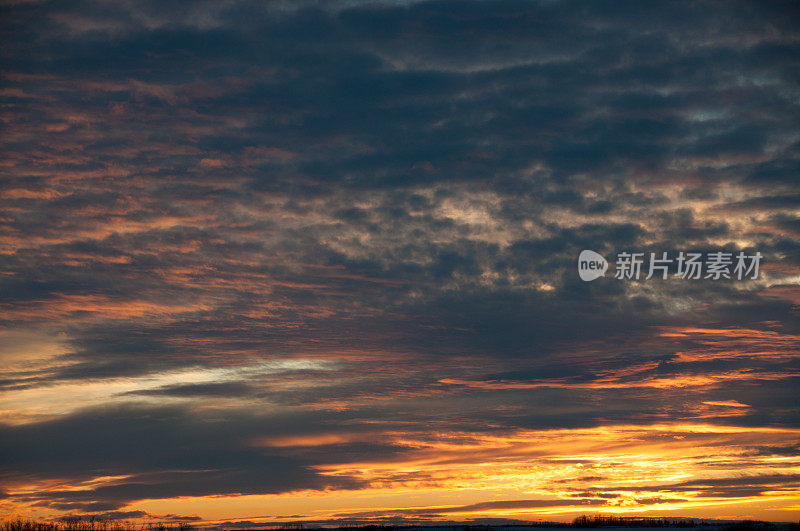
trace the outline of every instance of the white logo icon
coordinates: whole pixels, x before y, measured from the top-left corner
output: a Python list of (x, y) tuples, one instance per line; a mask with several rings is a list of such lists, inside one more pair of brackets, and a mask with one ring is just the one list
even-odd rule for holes
[(608, 263), (604, 257), (597, 253), (591, 250), (583, 250), (580, 254), (578, 260), (578, 269), (580, 278), (584, 281), (591, 281), (603, 276), (608, 268)]

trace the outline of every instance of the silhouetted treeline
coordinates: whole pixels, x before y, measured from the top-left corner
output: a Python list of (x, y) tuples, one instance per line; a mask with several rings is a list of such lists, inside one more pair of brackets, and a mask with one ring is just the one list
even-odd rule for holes
[(748, 520), (744, 521), (722, 523), (682, 518), (645, 518), (614, 516), (613, 515), (589, 516), (582, 515), (576, 518), (571, 526), (579, 528), (614, 527), (652, 527), (675, 528), (707, 527), (713, 526), (721, 531), (768, 531), (780, 529), (800, 530), (800, 525), (794, 523), (782, 524), (777, 524), (770, 522)]
[(131, 523), (122, 521), (106, 520), (95, 518), (84, 519), (80, 518), (66, 518), (57, 522), (40, 522), (20, 519), (0, 522), (0, 531), (190, 531), (193, 526), (183, 523), (148, 523), (136, 525)]
[[(334, 531), (446, 531), (518, 531), (522, 528), (589, 528), (612, 527), (647, 528), (690, 528), (697, 527), (715, 531), (800, 531), (800, 523), (777, 523), (758, 521), (740, 521), (730, 522), (710, 521), (688, 518), (647, 518), (615, 516), (583, 516), (576, 517), (572, 523), (546, 522), (526, 522), (503, 524), (461, 524), (453, 522), (439, 524), (395, 525), (386, 525), (374, 524), (332, 527), (308, 526), (302, 523), (296, 523), (245, 528), (219, 528), (228, 531)], [(0, 531), (194, 531), (194, 526), (186, 523), (153, 523), (135, 524), (125, 521), (95, 518), (86, 519), (76, 518), (67, 518), (54, 522), (41, 522), (19, 519), (0, 522)]]
[(593, 516), (587, 516), (583, 515), (574, 519), (573, 523), (573, 527), (583, 528), (604, 527), (687, 527), (694, 527), (698, 524), (695, 520), (687, 519), (659, 518), (634, 518), (609, 515)]

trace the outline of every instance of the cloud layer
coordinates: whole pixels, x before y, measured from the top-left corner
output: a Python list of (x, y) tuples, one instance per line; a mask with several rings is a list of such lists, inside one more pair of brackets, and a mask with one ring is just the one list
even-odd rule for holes
[[(0, 392), (2, 512), (46, 518), (68, 514), (257, 521), (363, 521), (566, 518), (590, 511), (787, 519), (797, 504), (800, 354), (800, 188), (798, 8), (790, 2), (486, 2), (474, 1), (210, 2), (19, 2), (2, 6), (0, 173)], [(620, 252), (760, 252), (764, 258), (758, 280), (579, 280), (574, 265), (583, 248), (611, 257)]]

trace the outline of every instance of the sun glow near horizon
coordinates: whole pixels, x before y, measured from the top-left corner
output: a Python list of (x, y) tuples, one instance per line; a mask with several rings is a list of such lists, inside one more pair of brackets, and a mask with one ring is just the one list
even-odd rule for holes
[[(503, 0), (347, 0), (144, 2), (85, 0), (63, 3), (33, 0), (0, 5), (0, 475), (0, 517), (150, 522), (322, 524), (569, 521), (582, 513), (795, 521), (800, 508), (800, 197), (798, 185), (800, 14), (792, 2), (702, 0), (652, 3)], [(688, 255), (699, 257), (697, 275), (684, 274)]]

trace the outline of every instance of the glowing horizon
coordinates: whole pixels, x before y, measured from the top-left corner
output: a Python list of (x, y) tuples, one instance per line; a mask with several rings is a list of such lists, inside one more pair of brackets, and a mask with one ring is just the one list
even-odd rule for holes
[[(26, 0), (0, 5), (0, 155), (0, 517), (57, 520), (70, 515), (141, 522), (385, 523), (569, 521), (584, 514), (796, 521), (800, 510), (800, 141), (798, 11), (787, 3), (701, 1), (654, 4), (508, 0), (347, 0), (148, 2), (84, 0), (62, 4)], [(682, 279), (676, 259), (652, 278), (617, 276), (626, 253), (675, 258), (685, 251), (705, 257), (703, 276)], [(708, 263), (757, 256), (760, 269), (716, 278)]]

